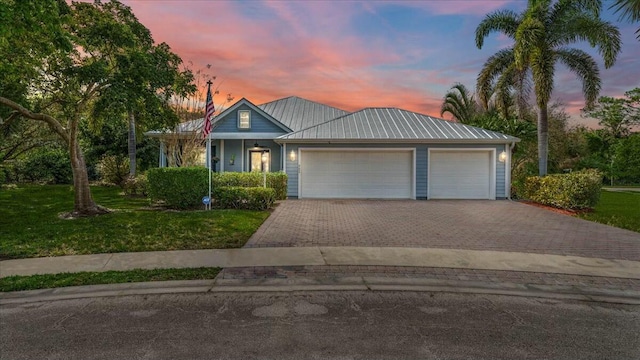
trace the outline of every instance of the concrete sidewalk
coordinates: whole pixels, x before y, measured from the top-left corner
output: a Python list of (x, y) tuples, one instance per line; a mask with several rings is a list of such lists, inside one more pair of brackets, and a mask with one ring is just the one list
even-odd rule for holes
[(91, 271), (96, 272), (115, 270), (119, 271), (140, 269), (214, 267), (230, 268), (257, 267), (305, 266), (390, 266), (493, 270), (591, 276), (632, 279), (640, 279), (640, 261), (592, 258), (587, 257), (511, 252), (447, 249), (392, 247), (291, 247), (289, 248), (251, 248), (219, 250), (193, 250), (102, 254), (25, 259), (0, 261), (0, 278), (9, 276)]

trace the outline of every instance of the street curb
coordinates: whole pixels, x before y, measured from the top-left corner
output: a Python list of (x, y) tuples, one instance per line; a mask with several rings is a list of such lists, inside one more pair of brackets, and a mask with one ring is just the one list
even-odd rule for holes
[(317, 291), (387, 291), (497, 295), (539, 298), (561, 300), (571, 300), (632, 305), (640, 305), (640, 291), (611, 289), (575, 286), (558, 286), (534, 284), (492, 283), (473, 281), (427, 279), (360, 277), (345, 277), (339, 278), (305, 279), (230, 279), (174, 281), (95, 285), (0, 293), (0, 305), (23, 304), (41, 302), (93, 298), (176, 294), (235, 293), (252, 293), (270, 292), (287, 293)]

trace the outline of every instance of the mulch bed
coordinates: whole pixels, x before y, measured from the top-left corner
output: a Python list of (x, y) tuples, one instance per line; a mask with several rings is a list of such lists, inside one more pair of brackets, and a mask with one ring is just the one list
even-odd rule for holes
[(520, 202), (529, 205), (537, 207), (548, 210), (553, 212), (571, 216), (575, 216), (579, 214), (591, 212), (593, 210), (589, 209), (577, 210), (572, 210), (557, 208), (555, 207), (542, 204), (531, 201), (523, 200), (518, 201)]

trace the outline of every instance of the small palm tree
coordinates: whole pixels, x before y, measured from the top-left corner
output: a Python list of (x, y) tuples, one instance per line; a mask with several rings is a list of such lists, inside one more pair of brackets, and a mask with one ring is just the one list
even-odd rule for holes
[(553, 88), (553, 80), (556, 63), (560, 62), (564, 64), (582, 80), (583, 86), (582, 90), (589, 107), (596, 99), (602, 85), (597, 64), (591, 56), (582, 50), (566, 47), (579, 41), (586, 41), (593, 47), (597, 47), (605, 62), (605, 67), (609, 68), (613, 65), (620, 50), (620, 34), (617, 28), (599, 17), (602, 4), (600, 0), (529, 0), (526, 10), (520, 14), (507, 10), (501, 10), (488, 14), (481, 22), (476, 30), (476, 45), (481, 49), (485, 39), (491, 32), (501, 32), (514, 40), (514, 46), (497, 52), (486, 61), (478, 77), (478, 90), (481, 94), (486, 92), (489, 87), (496, 86), (500, 92), (509, 87), (520, 88), (528, 76), (532, 77), (533, 89), (538, 109), (538, 147), (539, 173), (542, 177), (547, 174), (548, 143), (548, 104)]
[(441, 109), (440, 116), (442, 116), (446, 113), (450, 113), (456, 121), (463, 123), (469, 124), (478, 111), (478, 105), (475, 100), (473, 94), (469, 92), (465, 85), (456, 82), (445, 95)]
[[(620, 20), (625, 20), (629, 22), (640, 22), (640, 0), (615, 0), (615, 2), (611, 5), (609, 9), (613, 9), (615, 13), (620, 13)], [(637, 34), (636, 38), (640, 41), (640, 28), (638, 28), (635, 33)]]

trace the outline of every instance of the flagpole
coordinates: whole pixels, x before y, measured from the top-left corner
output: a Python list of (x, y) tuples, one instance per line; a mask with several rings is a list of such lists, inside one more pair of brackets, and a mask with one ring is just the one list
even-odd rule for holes
[(207, 83), (207, 96), (205, 108), (205, 116), (203, 120), (203, 134), (207, 141), (206, 143), (207, 145), (206, 154), (208, 155), (206, 160), (207, 162), (207, 167), (209, 170), (208, 183), (208, 197), (209, 201), (205, 208), (208, 210), (211, 210), (211, 206), (212, 200), (211, 196), (212, 192), (212, 169), (211, 167), (212, 163), (211, 142), (211, 119), (215, 111), (215, 107), (213, 103), (213, 98), (211, 92), (211, 88), (212, 82), (210, 79)]
[(211, 210), (211, 206), (212, 182), (212, 171), (211, 167), (212, 163), (211, 144), (211, 136), (208, 136), (207, 141), (207, 151), (209, 155), (208, 165), (209, 171), (209, 189), (208, 196), (210, 200), (208, 205), (207, 206), (209, 210)]

